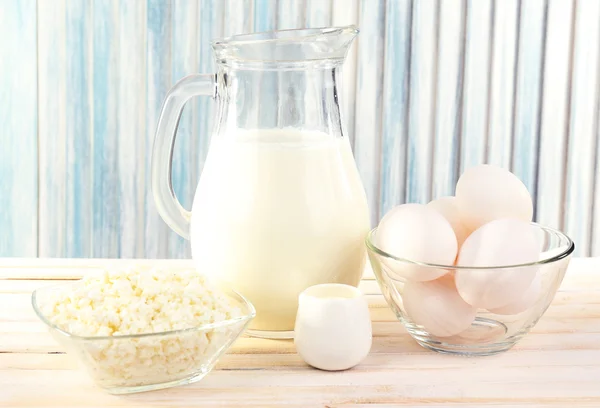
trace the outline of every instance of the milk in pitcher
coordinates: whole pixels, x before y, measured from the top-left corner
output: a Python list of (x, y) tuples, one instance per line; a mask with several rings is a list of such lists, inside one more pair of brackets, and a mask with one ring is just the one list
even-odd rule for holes
[(248, 298), (255, 306), (257, 314), (249, 329), (264, 331), (291, 331), (294, 327), (298, 295), (309, 286), (324, 283), (342, 283), (358, 286), (366, 260), (364, 240), (369, 228), (367, 202), (347, 139), (323, 133), (284, 129), (237, 130), (235, 134), (214, 138), (200, 180), (194, 200), (190, 232), (193, 258), (199, 271), (218, 282), (224, 283)]

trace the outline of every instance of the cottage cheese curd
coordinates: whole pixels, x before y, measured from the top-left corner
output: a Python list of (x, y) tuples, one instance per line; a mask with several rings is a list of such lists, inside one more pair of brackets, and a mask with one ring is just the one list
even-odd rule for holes
[(122, 337), (128, 335), (135, 335), (187, 329), (242, 316), (242, 311), (227, 297), (207, 282), (203, 276), (192, 270), (174, 271), (138, 267), (121, 271), (106, 271), (99, 275), (85, 278), (69, 290), (57, 290), (41, 307), (44, 313), (56, 326), (74, 335), (87, 337), (108, 336), (108, 339), (82, 339), (73, 343), (98, 383), (106, 387), (122, 387), (173, 381), (196, 372), (209, 371), (215, 358), (240, 329), (239, 325), (229, 326), (206, 330), (191, 330), (177, 333), (137, 337)]

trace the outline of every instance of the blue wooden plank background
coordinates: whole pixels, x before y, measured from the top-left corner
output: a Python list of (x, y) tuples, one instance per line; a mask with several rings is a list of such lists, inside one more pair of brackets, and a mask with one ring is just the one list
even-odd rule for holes
[[(453, 187), (463, 168), (484, 162), (505, 166), (521, 177), (536, 199), (536, 221), (565, 230), (577, 243), (577, 255), (600, 255), (600, 2), (596, 0), (149, 0), (131, 2), (126, 0), (1, 0), (0, 9), (0, 256), (189, 258), (189, 244), (168, 229), (157, 214), (149, 187), (150, 153), (159, 110), (168, 89), (180, 78), (194, 72), (211, 73), (215, 68), (209, 41), (214, 37), (274, 29), (358, 24), (361, 31), (347, 58), (340, 90), (346, 132), (350, 139), (369, 200), (373, 224), (391, 207), (401, 202), (420, 202), (453, 193)], [(181, 120), (173, 165), (174, 192), (188, 208), (208, 150), (215, 108), (211, 99), (203, 97), (190, 101)], [(278, 113), (264, 106), (260, 120), (265, 124), (275, 124)], [(257, 85), (277, 88), (276, 82)]]

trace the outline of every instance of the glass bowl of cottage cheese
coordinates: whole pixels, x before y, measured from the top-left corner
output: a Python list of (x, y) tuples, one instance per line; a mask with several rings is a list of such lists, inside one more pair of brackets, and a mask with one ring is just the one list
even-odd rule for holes
[(255, 315), (255, 309), (249, 301), (238, 293), (221, 289), (208, 282), (204, 276), (193, 270), (178, 270), (137, 266), (121, 270), (109, 270), (88, 276), (80, 280), (38, 289), (32, 294), (32, 304), (37, 315), (48, 327), (54, 338), (81, 361), (96, 384), (114, 394), (147, 391), (197, 382), (209, 373), (219, 359), (243, 332)]

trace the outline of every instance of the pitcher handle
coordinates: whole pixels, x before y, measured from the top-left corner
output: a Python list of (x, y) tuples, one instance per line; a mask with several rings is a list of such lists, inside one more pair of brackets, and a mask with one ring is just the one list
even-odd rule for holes
[(167, 225), (182, 237), (189, 239), (189, 228), (191, 216), (191, 212), (182, 207), (175, 194), (172, 184), (172, 167), (173, 151), (178, 124), (185, 104), (192, 96), (203, 95), (215, 97), (216, 93), (216, 82), (214, 74), (195, 74), (184, 78), (174, 85), (167, 95), (161, 110), (153, 146), (151, 164), (151, 183), (153, 195), (158, 212)]

